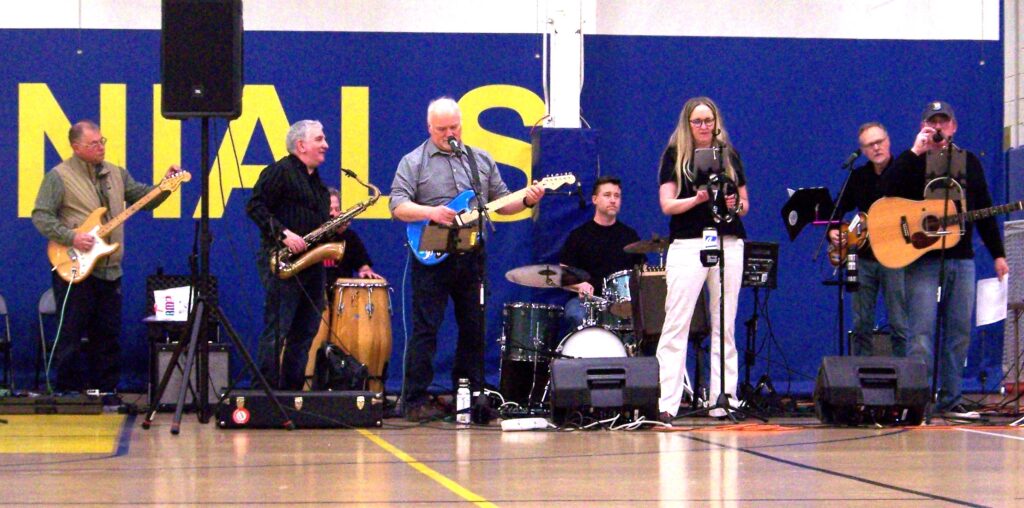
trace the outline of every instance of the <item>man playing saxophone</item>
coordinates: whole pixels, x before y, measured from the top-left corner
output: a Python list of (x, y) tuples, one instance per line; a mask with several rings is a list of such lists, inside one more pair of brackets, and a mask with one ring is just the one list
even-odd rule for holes
[(269, 259), (283, 246), (293, 254), (300, 254), (310, 248), (303, 236), (315, 230), (330, 219), (330, 200), (328, 190), (320, 178), (318, 168), (323, 162), (328, 147), (321, 122), (302, 119), (291, 126), (286, 137), (288, 156), (264, 168), (253, 188), (252, 196), (247, 205), (247, 213), (260, 229), (261, 244), (257, 257), (257, 270), (265, 290), (264, 325), (258, 344), (258, 361), (261, 371), (273, 388), (285, 390), (301, 390), (305, 379), (305, 369), (311, 342), (317, 331), (325, 301), (324, 286), (325, 276), (323, 264), (318, 262), (287, 278), (281, 278), (276, 267)]

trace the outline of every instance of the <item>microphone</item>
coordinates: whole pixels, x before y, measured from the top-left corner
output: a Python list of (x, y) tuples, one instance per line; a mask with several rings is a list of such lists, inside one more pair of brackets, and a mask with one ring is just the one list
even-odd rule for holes
[(853, 152), (848, 156), (844, 162), (841, 167), (844, 168), (850, 167), (861, 154), (862, 152), (860, 148), (859, 148)]
[(581, 184), (577, 181), (575, 193), (578, 199), (579, 205), (580, 210), (587, 208), (587, 204), (582, 192), (582, 188)]
[(932, 136), (932, 141), (935, 143), (941, 143), (945, 138), (941, 131), (942, 130), (937, 130)]
[(448, 144), (454, 153), (459, 154), (466, 154), (465, 150), (461, 144), (458, 139), (453, 136), (449, 136), (447, 139)]

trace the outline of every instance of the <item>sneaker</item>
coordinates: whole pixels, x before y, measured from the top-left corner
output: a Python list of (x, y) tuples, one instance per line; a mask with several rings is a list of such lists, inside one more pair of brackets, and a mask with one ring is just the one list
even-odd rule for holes
[(661, 412), (658, 416), (657, 420), (667, 426), (671, 427), (674, 416), (668, 412)]
[(432, 402), (426, 402), (426, 403), (405, 409), (405, 418), (407, 421), (421, 423), (440, 419), (445, 416), (445, 411)]
[(970, 420), (977, 420), (981, 418), (980, 412), (969, 410), (962, 404), (957, 404), (942, 411), (942, 416), (947, 419)]

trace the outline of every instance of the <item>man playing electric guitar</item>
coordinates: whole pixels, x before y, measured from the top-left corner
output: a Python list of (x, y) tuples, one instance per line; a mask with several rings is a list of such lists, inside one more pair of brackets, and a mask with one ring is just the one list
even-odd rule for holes
[[(929, 380), (935, 367), (939, 371), (938, 402), (933, 412), (952, 418), (978, 418), (978, 413), (970, 411), (961, 404), (961, 379), (970, 340), (971, 320), (975, 299), (975, 264), (971, 237), (973, 229), (971, 222), (963, 227), (964, 238), (950, 248), (928, 252), (906, 267), (907, 306), (910, 330), (908, 357), (918, 359), (929, 366)], [(946, 102), (934, 101), (927, 105), (921, 117), (921, 128), (911, 149), (903, 152), (883, 177), (882, 186), (884, 195), (920, 200), (926, 190), (926, 160), (928, 151), (948, 149), (958, 127), (953, 109)], [(992, 203), (983, 169), (976, 155), (968, 151), (966, 155), (966, 171), (962, 178), (954, 178), (962, 188), (968, 210), (990, 207)], [(1003, 242), (995, 219), (991, 217), (976, 221), (979, 235), (994, 260), (994, 271), (1001, 280), (1008, 272)], [(937, 312), (936, 296), (940, 275), (940, 255), (944, 255), (943, 326), (938, 366), (933, 366), (934, 335)], [(959, 212), (960, 201), (950, 201), (949, 215)], [(869, 213), (869, 236), (875, 237)]]
[[(65, 309), (60, 336), (55, 339), (53, 355), (56, 377), (54, 387), (59, 392), (81, 392), (87, 389), (97, 389), (104, 393), (115, 392), (120, 376), (120, 349), (118, 339), (121, 328), (121, 285), (123, 249), (115, 249), (108, 255), (96, 261), (90, 276), (73, 285), (53, 271), (52, 282), (57, 309)], [(68, 133), (73, 156), (57, 165), (45, 175), (32, 214), (32, 223), (49, 241), (87, 253), (100, 241), (90, 233), (75, 231), (95, 209), (107, 208), (106, 220), (125, 212), (126, 207), (140, 200), (154, 189), (133, 179), (127, 170), (105, 160), (106, 139), (94, 122), (84, 120), (74, 124)], [(110, 231), (107, 239), (112, 243), (124, 243), (123, 225)], [(159, 205), (170, 193), (164, 192), (146, 205), (147, 210)], [(170, 166), (166, 177), (172, 177), (181, 171), (177, 166)], [(89, 337), (83, 344), (82, 337)]]
[[(459, 331), (452, 374), (453, 388), (459, 378), (468, 378), (471, 390), (481, 390), (484, 385), (484, 337), (480, 336), (480, 324), (484, 318), (480, 308), (479, 282), (482, 277), (479, 252), (475, 250), (447, 257), (435, 264), (412, 262), (413, 310), (413, 333), (406, 347), (403, 407), (407, 420), (426, 421), (444, 415), (440, 408), (428, 402), (427, 390), (433, 379), (433, 360), (437, 347), (437, 332), (442, 322), (449, 297), (453, 302)], [(390, 207), (393, 217), (405, 222), (429, 220), (448, 227), (456, 218), (456, 211), (445, 205), (463, 191), (478, 189), (480, 198), (486, 203), (509, 193), (490, 155), (478, 148), (463, 153), (461, 142), (461, 115), (458, 103), (446, 96), (430, 103), (427, 113), (428, 139), (401, 159), (392, 185)], [(543, 187), (534, 185), (527, 188), (522, 200), (512, 202), (497, 210), (501, 214), (513, 214), (536, 205), (544, 195)], [(473, 157), (480, 175), (472, 175), (468, 158)]]

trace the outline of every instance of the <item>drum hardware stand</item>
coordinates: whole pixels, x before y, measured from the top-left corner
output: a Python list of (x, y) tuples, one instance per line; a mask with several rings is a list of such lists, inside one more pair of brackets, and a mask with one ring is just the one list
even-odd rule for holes
[[(244, 360), (246, 365), (257, 378), (267, 396), (277, 408), (282, 417), (282, 425), (291, 431), (295, 426), (253, 360), (233, 327), (219, 306), (208, 301), (209, 274), (209, 254), (211, 239), (209, 228), (209, 116), (201, 116), (201, 174), (200, 258), (198, 279), (192, 283), (196, 292), (195, 305), (190, 313), (187, 328), (190, 340), (185, 341), (185, 331), (181, 336), (162, 377), (142, 424), (143, 429), (149, 429), (155, 416), (161, 400), (181, 355), (187, 349), (186, 361), (184, 366), (170, 433), (176, 435), (180, 433), (180, 425), (186, 393), (189, 388), (191, 370), (195, 365), (198, 393), (194, 398), (197, 416), (200, 423), (207, 424), (211, 415), (209, 396), (209, 324), (214, 320), (224, 326), (226, 333)], [(225, 400), (233, 389), (233, 383), (218, 399)]]
[[(720, 392), (714, 405), (685, 413), (680, 417), (687, 417), (702, 414), (707, 414), (716, 409), (722, 409), (728, 419), (735, 423), (739, 421), (737, 414), (744, 417), (751, 416), (767, 423), (767, 419), (754, 409), (748, 408), (741, 408), (730, 405), (729, 399), (735, 396), (726, 392), (725, 379), (725, 295), (724, 291), (725, 265), (724, 239), (721, 234), (723, 222), (730, 222), (736, 218), (739, 211), (740, 198), (737, 191), (737, 206), (731, 209), (725, 204), (727, 191), (731, 185), (731, 189), (737, 190), (736, 184), (723, 174), (721, 163), (721, 158), (717, 160), (718, 167), (717, 171), (710, 175), (707, 186), (709, 192), (712, 214), (715, 220), (715, 229), (718, 242), (717, 261), (719, 276), (720, 295), (719, 300), (719, 383)], [(701, 172), (708, 173), (708, 168)]]

